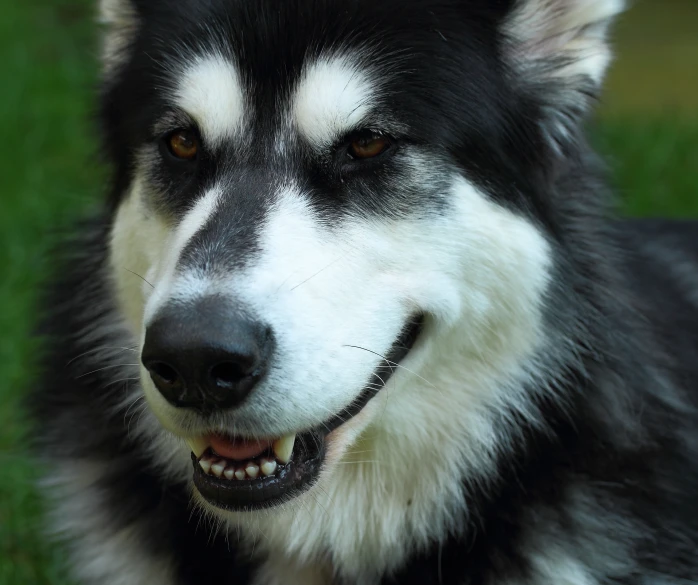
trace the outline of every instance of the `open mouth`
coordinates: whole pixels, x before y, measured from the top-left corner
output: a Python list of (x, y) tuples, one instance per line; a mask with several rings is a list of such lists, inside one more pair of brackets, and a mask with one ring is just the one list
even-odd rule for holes
[(215, 506), (229, 510), (258, 509), (277, 505), (310, 487), (317, 477), (324, 457), (324, 436), (311, 432), (295, 435), (290, 435), (274, 441), (245, 441), (238, 438), (214, 437), (190, 442), (194, 467), (194, 484), (204, 499)]
[(192, 450), (193, 476), (194, 484), (203, 498), (210, 504), (223, 509), (235, 511), (260, 509), (277, 505), (298, 495), (310, 487), (318, 478), (325, 456), (325, 439), (329, 433), (359, 413), (387, 381), (399, 362), (410, 352), (422, 329), (423, 319), (420, 317), (410, 321), (385, 357), (385, 365), (380, 367), (380, 385), (371, 384), (349, 406), (332, 417), (317, 429), (270, 440), (252, 439), (215, 435), (187, 440)]

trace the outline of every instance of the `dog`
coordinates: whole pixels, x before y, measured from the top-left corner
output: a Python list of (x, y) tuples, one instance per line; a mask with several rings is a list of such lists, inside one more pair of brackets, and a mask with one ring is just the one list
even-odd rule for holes
[(74, 576), (81, 585), (355, 585), (683, 585), (698, 582), (698, 243), (696, 223), (618, 219), (602, 166), (583, 131), (611, 58), (608, 29), (624, 8), (622, 0), (185, 0), (101, 0), (103, 79), (98, 99), (103, 151), (113, 171), (105, 202), (65, 246), (47, 294), (41, 330), (46, 345), (39, 382), (30, 396), (53, 531), (63, 538)]

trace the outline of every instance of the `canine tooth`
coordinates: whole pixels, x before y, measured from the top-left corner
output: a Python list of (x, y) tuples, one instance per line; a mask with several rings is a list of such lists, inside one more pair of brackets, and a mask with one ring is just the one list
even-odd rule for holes
[(246, 474), (252, 479), (256, 479), (259, 474), (260, 469), (258, 465), (253, 462), (248, 462), (245, 468), (245, 469)]
[(219, 461), (211, 465), (211, 470), (215, 476), (220, 478), (222, 475), (225, 469), (226, 464), (225, 461)]
[(211, 467), (211, 461), (207, 459), (202, 459), (198, 462), (203, 471), (207, 474), (209, 474)]
[(277, 460), (283, 464), (287, 463), (290, 461), (295, 441), (296, 436), (295, 433), (284, 436), (273, 443), (273, 450)]
[(266, 458), (261, 460), (261, 466), (260, 466), (262, 473), (266, 476), (273, 475), (277, 468), (277, 464), (275, 460), (271, 460)]
[(209, 446), (207, 442), (202, 438), (198, 437), (184, 439), (186, 443), (197, 458), (200, 458)]
[(235, 471), (235, 475), (236, 479), (241, 480), (247, 479), (246, 478), (245, 469), (238, 469)]
[(224, 474), (225, 478), (229, 480), (233, 479), (235, 475), (235, 469), (231, 467), (225, 469)]

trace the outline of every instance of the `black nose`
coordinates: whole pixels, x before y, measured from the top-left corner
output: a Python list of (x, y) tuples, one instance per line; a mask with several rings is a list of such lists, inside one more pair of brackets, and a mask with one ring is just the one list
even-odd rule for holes
[(218, 409), (232, 408), (241, 404), (264, 374), (273, 338), (268, 328), (244, 315), (240, 310), (221, 297), (209, 297), (193, 303), (169, 303), (147, 328), (141, 359), (159, 392), (174, 406), (194, 408), (206, 414)]

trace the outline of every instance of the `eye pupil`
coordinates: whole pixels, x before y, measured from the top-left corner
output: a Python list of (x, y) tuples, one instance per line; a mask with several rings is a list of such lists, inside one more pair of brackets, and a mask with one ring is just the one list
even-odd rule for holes
[(362, 138), (352, 141), (349, 146), (349, 154), (352, 158), (359, 159), (366, 159), (375, 157), (383, 153), (390, 145), (389, 141), (385, 138), (381, 137), (371, 137), (367, 138)]
[(198, 149), (198, 142), (196, 137), (193, 133), (186, 131), (177, 131), (170, 136), (168, 140), (169, 149), (173, 156), (180, 159), (187, 160), (192, 160), (197, 155)]

